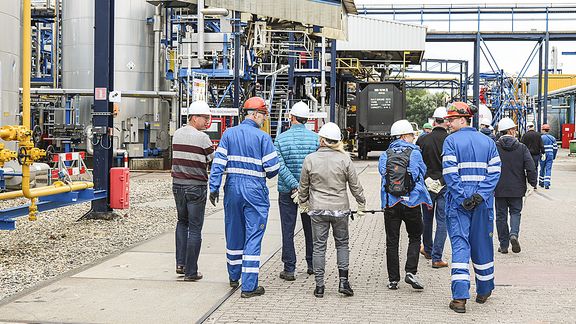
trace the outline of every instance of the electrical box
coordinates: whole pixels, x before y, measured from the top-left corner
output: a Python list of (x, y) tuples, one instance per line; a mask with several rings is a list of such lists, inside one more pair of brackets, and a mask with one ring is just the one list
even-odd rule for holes
[(570, 145), (570, 141), (574, 139), (575, 133), (575, 124), (562, 124), (562, 130), (561, 134), (562, 138), (562, 143), (561, 147), (568, 149)]
[(114, 209), (125, 209), (129, 208), (129, 169), (124, 167), (115, 167), (110, 169), (110, 207)]

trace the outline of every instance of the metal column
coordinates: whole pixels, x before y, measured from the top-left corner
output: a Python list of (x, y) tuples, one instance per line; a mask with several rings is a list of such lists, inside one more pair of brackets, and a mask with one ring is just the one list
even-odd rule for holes
[[(291, 54), (288, 58), (288, 66), (289, 64), (288, 73), (288, 97), (289, 105), (291, 106), (293, 102), (294, 90), (294, 85), (295, 59), (294, 55)], [(289, 44), (290, 42), (289, 49), (290, 53), (294, 53), (294, 33), (290, 31), (289, 36)]]
[[(479, 98), (480, 90), (479, 86), (480, 74), (480, 47), (481, 37), (479, 31), (476, 35), (476, 39), (474, 45), (474, 59), (473, 94), (473, 104), (478, 108), (480, 103)], [(473, 127), (477, 128), (479, 125), (479, 115), (478, 113), (473, 116)]]
[(94, 96), (93, 121), (92, 120), (94, 135), (99, 137), (98, 145), (94, 145), (94, 163), (95, 167), (93, 171), (95, 190), (107, 190), (106, 199), (92, 201), (91, 210), (83, 217), (94, 219), (107, 219), (113, 216), (112, 210), (109, 206), (110, 194), (109, 172), (113, 164), (113, 149), (111, 133), (113, 129), (113, 104), (109, 102), (108, 95), (114, 88), (114, 12), (115, 0), (97, 0), (95, 4), (94, 51), (94, 84), (95, 92)]
[(330, 58), (331, 62), (330, 71), (330, 121), (335, 123), (336, 119), (335, 117), (336, 111), (336, 77), (337, 79), (336, 71), (337, 59), (336, 44), (336, 40), (332, 39), (330, 46)]
[[(543, 66), (542, 68), (543, 52), (542, 46), (541, 44), (539, 51), (539, 60), (538, 81), (538, 93), (537, 102), (536, 123), (536, 129), (537, 131), (541, 131), (541, 123), (542, 101), (542, 72)], [(542, 42), (543, 40), (539, 41)]]
[(547, 123), (548, 98), (548, 81), (549, 59), (549, 35), (550, 34), (546, 33), (545, 40), (544, 64), (544, 88), (543, 103), (544, 105), (543, 110), (542, 123), (545, 124)]
[(233, 104), (233, 108), (240, 108), (240, 76), (239, 74), (241, 61), (240, 56), (241, 52), (240, 43), (240, 12), (236, 11), (234, 13), (233, 34), (234, 32), (234, 75)]
[(575, 107), (575, 95), (573, 94), (571, 95), (569, 100), (570, 100), (569, 104), (570, 108), (569, 110), (570, 118), (567, 122), (567, 123), (571, 123), (576, 124)]

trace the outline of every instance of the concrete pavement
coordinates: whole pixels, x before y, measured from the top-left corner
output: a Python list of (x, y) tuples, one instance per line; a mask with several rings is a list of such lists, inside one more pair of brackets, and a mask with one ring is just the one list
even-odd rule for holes
[[(321, 300), (313, 296), (314, 278), (305, 274), (304, 245), (302, 232), (296, 238), (299, 274), (296, 281), (287, 282), (277, 278), (282, 266), (280, 253), (272, 254), (280, 245), (280, 229), (275, 187), (271, 188), (271, 213), (263, 247), (263, 259), (272, 256), (261, 268), (260, 284), (266, 287), (266, 295), (257, 298), (241, 299), (239, 291), (234, 293), (208, 318), (207, 322), (323, 323), (346, 322), (376, 323), (393, 322), (576, 322), (576, 225), (574, 186), (576, 182), (576, 159), (566, 157), (567, 151), (562, 150), (553, 168), (551, 190), (542, 190), (528, 198), (523, 212), (520, 236), (522, 253), (502, 255), (496, 252), (495, 261), (496, 291), (484, 306), (469, 301), (467, 314), (456, 314), (447, 308), (450, 297), (450, 269), (432, 269), (429, 261), (421, 257), (418, 275), (426, 285), (424, 291), (416, 291), (402, 282), (398, 291), (387, 290), (384, 224), (382, 214), (368, 215), (361, 219), (350, 222), (351, 282), (356, 296), (343, 298), (337, 291), (338, 284), (334, 245), (331, 241), (327, 253), (326, 294)], [(180, 282), (174, 272), (174, 254), (173, 233), (167, 233), (85, 270), (62, 279), (0, 306), (0, 321), (132, 323), (194, 322), (229, 294), (225, 263), (223, 227), (223, 212), (219, 211), (207, 217), (203, 234), (203, 244), (200, 268), (206, 278), (196, 283)], [(367, 209), (379, 209), (380, 178), (377, 171), (375, 155), (371, 160), (355, 162), (368, 202)], [(405, 261), (407, 234), (401, 236), (401, 266)], [(447, 241), (444, 257), (450, 262), (450, 249)]]

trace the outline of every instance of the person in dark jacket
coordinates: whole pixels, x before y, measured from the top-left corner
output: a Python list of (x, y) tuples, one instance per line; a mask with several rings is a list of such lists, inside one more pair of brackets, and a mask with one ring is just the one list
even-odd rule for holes
[[(448, 135), (447, 128), (444, 118), (447, 114), (446, 107), (438, 107), (434, 112), (433, 116), (434, 120), (434, 127), (430, 133), (426, 136), (420, 136), (416, 143), (420, 148), (422, 152), (422, 156), (427, 169), (425, 177), (425, 182), (432, 200), (432, 205), (429, 209), (426, 205), (422, 206), (423, 218), (423, 247), (420, 252), (423, 255), (428, 259), (432, 258), (432, 268), (439, 268), (447, 267), (448, 263), (442, 260), (442, 255), (447, 234), (445, 212), (445, 199), (444, 195), (446, 191), (444, 179), (442, 175), (442, 150), (444, 141)], [(436, 218), (436, 229), (434, 240), (432, 239), (433, 225), (434, 218)]]
[(540, 133), (535, 131), (534, 122), (528, 122), (527, 124), (528, 130), (522, 137), (520, 141), (527, 146), (529, 150), (535, 165), (535, 170), (537, 174), (538, 171), (538, 165), (540, 162), (541, 157), (544, 152), (544, 146), (541, 135)]
[(496, 141), (496, 137), (493, 132), (493, 129), (491, 125), (491, 121), (489, 119), (485, 118), (484, 118), (480, 120), (480, 132), (485, 135), (489, 137), (493, 140)]
[[(532, 189), (527, 190), (526, 180), (535, 190), (537, 186), (537, 176), (535, 169), (534, 162), (528, 148), (516, 139), (517, 132), (516, 127), (512, 119), (506, 117), (499, 121), (498, 128), (502, 135), (496, 143), (499, 153), (501, 161), (501, 176), (495, 190), (496, 224), (500, 246), (497, 251), (504, 254), (508, 253), (508, 248), (511, 243), (513, 253), (519, 253), (521, 249), (518, 239), (520, 227), (521, 213), (523, 205), (523, 197), (531, 192)], [(510, 228), (508, 225), (508, 211), (510, 215)]]

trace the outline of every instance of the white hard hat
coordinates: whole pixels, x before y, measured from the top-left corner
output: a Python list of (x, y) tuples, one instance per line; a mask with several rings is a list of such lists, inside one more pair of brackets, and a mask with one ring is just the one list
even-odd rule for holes
[(527, 127), (530, 127), (528, 128), (533, 127), (534, 127), (534, 123), (532, 121), (528, 121), (530, 122), (527, 122)]
[(411, 124), (408, 120), (399, 120), (395, 122), (394, 122), (391, 127), (391, 136), (398, 136), (406, 134), (413, 134), (414, 130)]
[(440, 107), (436, 108), (433, 114), (432, 118), (444, 119), (447, 115), (447, 111), (446, 107)]
[(339, 126), (334, 123), (331, 122), (324, 124), (321, 128), (318, 134), (321, 137), (332, 140), (336, 141), (340, 141), (341, 139), (341, 132)]
[(498, 131), (502, 132), (503, 131), (510, 129), (517, 127), (516, 126), (514, 122), (511, 118), (507, 117), (505, 117), (500, 120), (498, 124)]
[(490, 126), (491, 124), (491, 120), (487, 118), (483, 118), (480, 120), (480, 124), (483, 125)]
[(188, 115), (210, 115), (212, 114), (209, 106), (205, 101), (199, 100), (198, 101), (192, 102), (188, 109)]
[(299, 101), (293, 105), (290, 111), (290, 115), (297, 117), (308, 118), (309, 114), (309, 106), (305, 103), (301, 101)]

